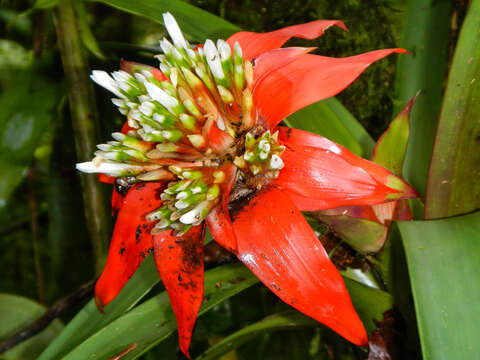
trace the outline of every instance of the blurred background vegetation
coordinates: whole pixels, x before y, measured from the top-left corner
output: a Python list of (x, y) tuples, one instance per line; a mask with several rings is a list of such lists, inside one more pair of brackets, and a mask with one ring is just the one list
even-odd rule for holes
[[(2, 171), (0, 184), (0, 292), (22, 295), (48, 306), (96, 276), (91, 244), (89, 240), (80, 181), (74, 167), (76, 156), (73, 131), (67, 96), (67, 89), (58, 49), (52, 11), (41, 9), (24, 14), (34, 3), (24, 0), (0, 0), (0, 164)], [(261, 32), (318, 19), (343, 19), (350, 31), (346, 33), (339, 29), (331, 29), (316, 41), (292, 40), (288, 44), (318, 46), (317, 54), (337, 57), (348, 56), (376, 49), (399, 46), (406, 4), (405, 0), (243, 0), (190, 0), (191, 4), (224, 18), (244, 29)], [(158, 51), (158, 40), (165, 36), (164, 26), (148, 19), (132, 15), (100, 3), (82, 3), (77, 10), (83, 15), (84, 26), (91, 30), (84, 41), (88, 48), (88, 60), (92, 69), (115, 70), (122, 58), (156, 65), (152, 55)], [(374, 64), (351, 86), (337, 97), (377, 140), (390, 121), (395, 103), (393, 86), (396, 57), (389, 58)], [(332, 333), (310, 328), (302, 332), (284, 332), (272, 338), (267, 335), (250, 342), (228, 358), (263, 359), (323, 359), (334, 353), (344, 353), (343, 359), (361, 358), (367, 356)], [(257, 285), (217, 306), (199, 321), (194, 334), (192, 354), (237, 329), (285, 307), (263, 287)], [(95, 93), (101, 138), (106, 139), (110, 133), (122, 125), (124, 118), (113, 109), (108, 94), (97, 87)], [(467, 6), (466, 1), (456, 0), (451, 16), (450, 53), (453, 49)], [(179, 357), (168, 349), (176, 347), (176, 334), (145, 355), (144, 359)], [(230, 259), (211, 248), (212, 265)], [(61, 317), (66, 323), (83, 304), (79, 303)], [(320, 347), (320, 338), (336, 337), (331, 348)], [(101, 185), (106, 193), (110, 191), (109, 186)]]

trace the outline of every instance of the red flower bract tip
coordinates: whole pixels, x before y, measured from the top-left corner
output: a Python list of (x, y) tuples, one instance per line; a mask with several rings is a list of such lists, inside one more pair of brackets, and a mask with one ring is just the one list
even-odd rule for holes
[(92, 79), (116, 95), (112, 101), (128, 119), (121, 131), (112, 134), (113, 140), (99, 145), (93, 161), (76, 165), (80, 171), (102, 174), (101, 181), (116, 183), (112, 205), (118, 214), (106, 266), (95, 287), (95, 300), (100, 310), (115, 298), (146, 256), (153, 252), (158, 271), (168, 292), (177, 321), (181, 351), (187, 355), (192, 332), (203, 297), (203, 235), (206, 224), (217, 243), (236, 255), (271, 290), (286, 303), (326, 325), (357, 345), (366, 345), (366, 332), (354, 309), (342, 279), (300, 211), (332, 208), (345, 205), (367, 205), (416, 196), (415, 192), (409, 185), (382, 167), (354, 155), (346, 149), (322, 137), (296, 129), (275, 128), (284, 117), (311, 103), (336, 94), (348, 85), (373, 62), (402, 49), (379, 50), (347, 58), (339, 59), (307, 54), (312, 48), (278, 48), (293, 36), (311, 39), (321, 35), (329, 26), (346, 27), (338, 20), (316, 21), (263, 34), (241, 32), (224, 41), (206, 41), (204, 45), (192, 48), (185, 39), (173, 17), (167, 13), (164, 18), (171, 40), (163, 39), (160, 43), (163, 53), (158, 55), (159, 69), (122, 60), (121, 70), (110, 75), (102, 71), (93, 71)]

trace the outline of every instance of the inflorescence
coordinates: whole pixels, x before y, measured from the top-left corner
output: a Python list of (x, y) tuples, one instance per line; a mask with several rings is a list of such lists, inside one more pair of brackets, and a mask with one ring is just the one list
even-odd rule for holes
[(237, 42), (232, 49), (227, 42), (207, 40), (204, 45), (192, 48), (183, 35), (173, 16), (168, 13), (164, 15), (165, 25), (173, 43), (164, 38), (160, 43), (163, 54), (156, 56), (160, 62), (159, 69), (132, 63), (127, 69), (114, 72), (110, 75), (103, 71), (93, 71), (90, 78), (117, 96), (111, 100), (127, 118), (127, 125), (122, 132), (112, 133), (113, 141), (99, 145), (94, 159), (90, 162), (78, 164), (77, 168), (83, 172), (108, 174), (122, 184), (146, 181), (171, 181), (162, 194), (163, 206), (146, 216), (147, 220), (156, 222), (152, 234), (172, 229), (178, 234), (182, 234), (201, 222), (220, 199), (220, 184), (226, 181), (225, 173), (217, 169), (226, 162), (231, 161), (241, 170), (243, 178), (262, 176), (269, 179), (276, 178), (283, 167), (281, 156), (284, 149), (278, 142), (278, 135), (263, 130), (257, 126), (257, 116), (253, 100), (253, 68), (251, 62), (243, 58), (241, 48)]

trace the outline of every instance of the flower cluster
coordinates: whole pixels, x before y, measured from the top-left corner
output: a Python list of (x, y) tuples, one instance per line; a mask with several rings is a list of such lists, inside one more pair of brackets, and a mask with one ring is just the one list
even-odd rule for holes
[(173, 16), (167, 13), (163, 18), (172, 42), (164, 38), (160, 43), (159, 68), (130, 62), (122, 62), (122, 69), (110, 75), (102, 71), (92, 72), (93, 80), (115, 94), (113, 102), (127, 119), (122, 131), (111, 134), (114, 140), (99, 145), (93, 161), (76, 165), (79, 171), (102, 174), (101, 180), (116, 184), (112, 204), (118, 214), (106, 266), (95, 288), (96, 301), (100, 308), (107, 305), (120, 291), (147, 254), (153, 251), (157, 268), (169, 295), (177, 321), (181, 350), (187, 355), (195, 319), (202, 302), (203, 286), (203, 235), (206, 224), (218, 243), (236, 255), (269, 288), (285, 302), (333, 329), (355, 344), (366, 345), (366, 332), (353, 307), (342, 279), (300, 211), (317, 210), (349, 205), (368, 205), (417, 196), (415, 191), (402, 180), (380, 166), (356, 156), (344, 148), (322, 137), (299, 130), (277, 126), (282, 119), (309, 104), (334, 95), (347, 86), (371, 63), (401, 49), (380, 50), (342, 59), (310, 55), (311, 48), (279, 48), (292, 36), (314, 39), (331, 26), (345, 27), (340, 20), (320, 20), (263, 34), (240, 32), (227, 39), (192, 47), (184, 37)]

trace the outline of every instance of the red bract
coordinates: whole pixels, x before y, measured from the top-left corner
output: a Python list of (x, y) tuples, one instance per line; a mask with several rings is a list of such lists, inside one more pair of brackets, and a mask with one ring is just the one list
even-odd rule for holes
[[(203, 234), (206, 225), (217, 242), (235, 255), (272, 291), (283, 301), (324, 324), (357, 345), (367, 346), (366, 332), (354, 309), (342, 279), (300, 211), (325, 209), (351, 205), (368, 205), (417, 196), (415, 191), (402, 180), (380, 166), (356, 156), (346, 149), (324, 138), (304, 131), (276, 126), (282, 119), (305, 106), (336, 94), (345, 88), (373, 62), (395, 52), (402, 53), (403, 49), (380, 50), (342, 59), (306, 54), (313, 49), (293, 48), (277, 49), (293, 36), (311, 39), (321, 35), (326, 28), (335, 25), (345, 29), (341, 21), (316, 21), (264, 34), (241, 32), (226, 40), (232, 48), (240, 46), (247, 65), (254, 63), (253, 74), (248, 74), (249, 68), (245, 66), (245, 91), (224, 92), (229, 85), (212, 90), (208, 82), (200, 83), (190, 76), (187, 69), (181, 68), (189, 83), (193, 96), (207, 115), (196, 114), (198, 122), (184, 123), (191, 131), (189, 139), (197, 150), (186, 147), (180, 141), (174, 145), (177, 157), (164, 158), (166, 146), (154, 151), (156, 168), (137, 178), (148, 182), (128, 188), (125, 197), (115, 191), (114, 206), (119, 211), (106, 266), (95, 288), (96, 301), (101, 309), (117, 295), (147, 254), (153, 250), (158, 270), (168, 292), (177, 320), (181, 350), (187, 355), (194, 323), (203, 298)], [(166, 184), (174, 175), (157, 166), (175, 165), (177, 175), (182, 167), (190, 167), (188, 176), (205, 176), (212, 185), (214, 202), (206, 202), (200, 213), (207, 213), (204, 222), (198, 224), (185, 214), (179, 219), (192, 228), (183, 226), (180, 236), (175, 236), (174, 230), (157, 230), (150, 234), (151, 224), (145, 216), (165, 204), (171, 195), (165, 195)], [(273, 150), (268, 163), (246, 163), (253, 142), (257, 149)], [(94, 78), (118, 96), (126, 94), (101, 73)], [(150, 140), (128, 140), (135, 144), (128, 154), (143, 159), (137, 151), (148, 148)], [(185, 42), (174, 26), (170, 32), (177, 48)], [(222, 119), (211, 101), (223, 101), (227, 106), (218, 107), (228, 116)], [(139, 173), (142, 169), (140, 160), (127, 165)], [(211, 149), (207, 160), (198, 157), (207, 147)], [(122, 67), (127, 70), (142, 65), (123, 63)], [(260, 141), (264, 136), (272, 142), (264, 148)], [(214, 65), (209, 65), (217, 82), (223, 79), (215, 73)], [(192, 60), (197, 56), (189, 47), (186, 53)], [(243, 99), (239, 107), (237, 101), (230, 101), (230, 95)], [(159, 81), (162, 77), (156, 68), (154, 78)], [(222, 62), (230, 50), (223, 48)], [(168, 104), (175, 111), (175, 102), (170, 100)], [(176, 133), (172, 130), (166, 134), (172, 138)], [(239, 191), (240, 178), (245, 191)], [(116, 142), (103, 148), (119, 146)], [(124, 134), (134, 128), (124, 128)], [(168, 228), (170, 220), (161, 226)], [(168, 50), (170, 45), (163, 43), (163, 47)], [(144, 114), (152, 111), (143, 107)], [(241, 149), (243, 157), (236, 156)], [(214, 56), (207, 61), (216, 61)]]

